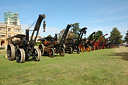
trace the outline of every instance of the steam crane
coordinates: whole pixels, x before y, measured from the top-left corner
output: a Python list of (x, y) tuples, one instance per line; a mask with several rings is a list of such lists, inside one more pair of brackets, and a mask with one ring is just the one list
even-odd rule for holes
[[(83, 35), (84, 34), (88, 33), (87, 32), (86, 30), (88, 29), (85, 27), (81, 29), (79, 35), (78, 33), (78, 37), (75, 43), (74, 42), (75, 46), (74, 51), (77, 50), (78, 55), (80, 52), (80, 48), (81, 50), (80, 46)], [(83, 49), (84, 49), (84, 48), (83, 47)]]
[(105, 40), (101, 45), (102, 49), (108, 48), (107, 43), (107, 42), (110, 37), (106, 38)]
[(91, 48), (91, 51), (94, 51), (95, 49), (94, 45), (97, 40), (100, 36), (99, 34), (98, 36), (96, 36), (95, 40), (90, 44)]
[(77, 40), (74, 42), (72, 38), (70, 38), (66, 39), (66, 45), (65, 43), (66, 47), (65, 49), (67, 52), (68, 50), (70, 54), (74, 52), (72, 51), (76, 51), (79, 55), (80, 51), (80, 47), (79, 46), (84, 32), (85, 35), (86, 33), (86, 29), (88, 28), (85, 27), (81, 29), (79, 34)]
[(105, 34), (105, 36), (104, 34), (98, 42), (95, 42), (94, 46), (96, 50), (100, 49), (100, 44), (103, 38), (107, 35), (109, 34)]
[(65, 45), (64, 45), (66, 37), (70, 28), (74, 25), (72, 24), (68, 24), (65, 31), (64, 32), (60, 40), (59, 44), (57, 44), (55, 45), (56, 53), (60, 53), (60, 56), (64, 56), (65, 52)]
[[(33, 57), (31, 58), (37, 61), (40, 61), (41, 53), (40, 49), (36, 48), (35, 49), (36, 38), (37, 40), (37, 35), (38, 35), (41, 23), (43, 20), (44, 19), (45, 19), (45, 15), (43, 14), (44, 15), (39, 15), (39, 16), (36, 23), (34, 30), (32, 30), (26, 29), (26, 35), (20, 34), (14, 36), (7, 39), (8, 40), (7, 51), (7, 56), (9, 60), (12, 60), (10, 61), (17, 59), (15, 60), (19, 63), (22, 63), (26, 61), (24, 60), (26, 60), (31, 56)], [(29, 41), (29, 38), (29, 31), (33, 31), (31, 37)], [(44, 22), (43, 27), (44, 27), (43, 29), (45, 30), (45, 20)], [(14, 38), (18, 38), (18, 40), (15, 40), (13, 41)], [(35, 38), (34, 39), (34, 34), (36, 35)], [(36, 34), (35, 33), (36, 31)]]
[(58, 53), (61, 55), (59, 56), (64, 56), (65, 54), (65, 48), (64, 50), (65, 45), (64, 47), (65, 40), (69, 30), (73, 25), (72, 24), (68, 24), (61, 38), (59, 43), (57, 43), (57, 37), (56, 33), (54, 38), (52, 37), (48, 37), (40, 39), (38, 39), (42, 41), (42, 44), (39, 45), (39, 49), (41, 50), (41, 54), (44, 55), (48, 54), (50, 56), (48, 57), (53, 57), (54, 55), (54, 53)]
[(87, 43), (84, 45), (87, 52), (90, 52), (91, 48), (90, 43), (92, 39), (92, 37), (95, 33), (94, 31), (89, 37)]

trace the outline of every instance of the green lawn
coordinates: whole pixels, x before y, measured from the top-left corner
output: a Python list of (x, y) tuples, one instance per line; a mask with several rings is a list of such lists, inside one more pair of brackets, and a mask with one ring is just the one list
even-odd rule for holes
[[(114, 53), (115, 49), (107, 49), (103, 50), (99, 50), (77, 54), (76, 53), (69, 55), (71, 54), (66, 54), (64, 57), (56, 56), (54, 58), (44, 57), (45, 56), (42, 57), (40, 62), (31, 61), (27, 61), (24, 63), (16, 63), (16, 61), (10, 61), (3, 57), (5, 53), (6, 52), (0, 52), (0, 85), (12, 85), (10, 84), (17, 85), (128, 85), (128, 62), (127, 58), (125, 59), (122, 58), (122, 56), (120, 56), (124, 54), (117, 55), (117, 53)], [(123, 57), (128, 57), (128, 55), (124, 55)], [(121, 50), (122, 48), (123, 47), (119, 48), (115, 48)], [(127, 49), (128, 51), (128, 48), (124, 48)]]

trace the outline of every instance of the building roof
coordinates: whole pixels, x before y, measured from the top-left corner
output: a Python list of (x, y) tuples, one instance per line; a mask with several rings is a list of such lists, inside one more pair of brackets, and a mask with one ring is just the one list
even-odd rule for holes
[(19, 38), (25, 37), (27, 35), (23, 34), (17, 34), (17, 35), (7, 38), (7, 40), (13, 39), (14, 37)]
[(7, 25), (5, 23), (1, 22), (0, 21), (0, 25)]

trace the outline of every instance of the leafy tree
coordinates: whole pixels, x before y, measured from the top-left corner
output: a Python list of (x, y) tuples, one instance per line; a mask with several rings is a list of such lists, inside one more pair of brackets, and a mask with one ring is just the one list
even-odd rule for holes
[(112, 38), (109, 40), (116, 39), (118, 37), (119, 38), (117, 42), (118, 42), (118, 44), (122, 42), (121, 37), (122, 39), (122, 36), (119, 30), (115, 27), (112, 29), (110, 36)]
[[(99, 41), (103, 35), (103, 32), (101, 30), (99, 30), (95, 33), (95, 35), (93, 36), (93, 38), (96, 38), (96, 36), (99, 36), (98, 38), (97, 41)], [(99, 35), (100, 35), (100, 36)]]
[(128, 30), (124, 39), (125, 43), (126, 41), (128, 45)]
[(52, 37), (52, 35), (48, 35), (47, 37)]
[(75, 40), (78, 36), (78, 32), (80, 31), (79, 24), (80, 23), (74, 23), (73, 26), (72, 30)]

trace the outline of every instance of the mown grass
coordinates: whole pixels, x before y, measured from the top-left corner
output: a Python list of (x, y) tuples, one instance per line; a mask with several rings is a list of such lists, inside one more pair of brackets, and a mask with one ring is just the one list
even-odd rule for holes
[[(10, 61), (4, 58), (3, 57), (5, 53), (5, 51), (2, 55), (0, 52), (0, 85), (12, 85), (10, 84), (17, 85), (127, 85), (128, 83), (128, 61), (121, 59), (121, 56), (115, 56), (113, 52), (114, 49), (106, 49), (104, 50), (97, 50), (89, 53), (89, 52), (82, 53), (78, 54), (75, 53), (70, 55), (71, 54), (66, 54), (64, 57), (56, 56), (54, 58), (44, 57), (45, 56), (42, 57), (40, 62), (31, 61), (27, 61), (24, 63), (16, 63), (16, 61)], [(119, 49), (121, 48), (117, 48), (115, 49)]]

